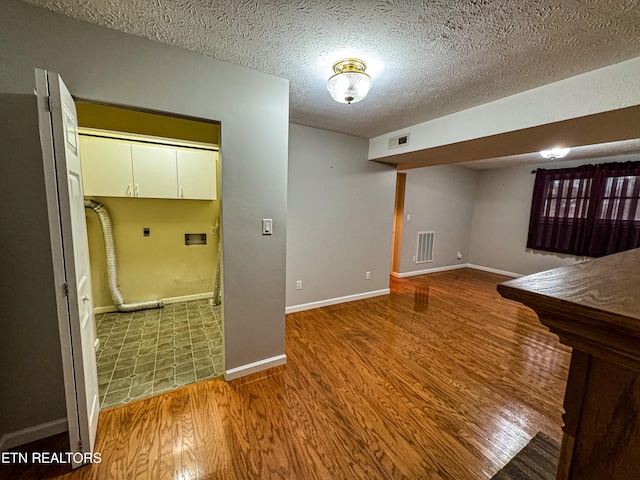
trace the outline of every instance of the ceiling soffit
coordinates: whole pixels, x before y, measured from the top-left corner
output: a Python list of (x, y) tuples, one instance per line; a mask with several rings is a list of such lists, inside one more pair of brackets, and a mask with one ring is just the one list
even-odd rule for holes
[[(535, 153), (534, 159), (540, 160), (538, 151), (558, 145), (567, 146), (582, 146), (608, 143), (640, 138), (640, 105), (537, 126), (436, 147), (387, 157), (380, 161), (387, 164), (396, 165), (401, 170), (437, 165), (458, 163)], [(584, 153), (584, 158), (589, 158), (588, 153)]]

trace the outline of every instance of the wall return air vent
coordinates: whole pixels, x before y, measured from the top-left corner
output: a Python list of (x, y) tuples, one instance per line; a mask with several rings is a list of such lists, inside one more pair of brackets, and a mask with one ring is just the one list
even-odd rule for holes
[(429, 231), (425, 232), (419, 232), (418, 235), (416, 261), (415, 263), (424, 263), (433, 261), (434, 243), (435, 235), (435, 231)]
[(406, 133), (398, 136), (393, 137), (388, 140), (388, 149), (391, 149), (405, 146), (409, 145), (409, 138), (410, 134)]

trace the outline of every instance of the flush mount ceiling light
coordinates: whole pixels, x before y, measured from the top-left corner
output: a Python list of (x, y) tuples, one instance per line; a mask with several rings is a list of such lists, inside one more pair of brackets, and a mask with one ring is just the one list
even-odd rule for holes
[(347, 58), (336, 62), (333, 66), (335, 74), (328, 79), (327, 84), (327, 88), (335, 101), (348, 104), (355, 103), (363, 99), (368, 93), (372, 83), (371, 77), (365, 73), (366, 67), (365, 62), (359, 59), (351, 58)]
[(543, 150), (539, 152), (542, 157), (548, 159), (556, 159), (565, 157), (571, 150), (571, 148), (554, 148), (547, 150)]

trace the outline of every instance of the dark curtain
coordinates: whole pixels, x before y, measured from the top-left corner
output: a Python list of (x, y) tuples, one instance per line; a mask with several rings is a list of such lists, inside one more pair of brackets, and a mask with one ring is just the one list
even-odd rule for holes
[(598, 187), (594, 195), (597, 205), (597, 210), (594, 217), (592, 236), (587, 255), (594, 257), (598, 257), (634, 248), (640, 247), (640, 162), (599, 164), (598, 177)]
[(626, 162), (583, 166), (575, 168), (549, 170), (539, 169), (536, 174), (527, 244), (528, 248), (584, 256), (598, 257), (634, 248), (640, 248), (640, 162)]
[(536, 174), (527, 244), (528, 248), (578, 255), (585, 255), (591, 241), (590, 209), (593, 209), (591, 198), (596, 167), (592, 165), (587, 165), (576, 168), (551, 170), (539, 169)]

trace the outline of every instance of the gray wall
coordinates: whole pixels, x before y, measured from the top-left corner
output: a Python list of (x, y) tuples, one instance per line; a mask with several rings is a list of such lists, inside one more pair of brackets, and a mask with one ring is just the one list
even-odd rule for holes
[(528, 274), (575, 263), (581, 259), (568, 255), (526, 250), (526, 245), (533, 188), (535, 177), (531, 172), (537, 165), (529, 165), (517, 167), (501, 168), (479, 171), (478, 185), (471, 237), (470, 263), (481, 266), (518, 274)]
[[(78, 98), (189, 115), (222, 122), (222, 200), (224, 261), (225, 368), (230, 369), (284, 353), (285, 265), (288, 126), (288, 82), (179, 49), (70, 19), (17, 1), (0, 0), (0, 92), (33, 93), (34, 66), (60, 73), (72, 94)], [(2, 267), (16, 273), (10, 289), (3, 288), (1, 302), (14, 306), (13, 310), (3, 309), (3, 321), (16, 336), (15, 341), (22, 345), (34, 332), (22, 327), (27, 316), (30, 322), (43, 322), (38, 334), (57, 337), (55, 312), (44, 303), (38, 319), (31, 318), (36, 312), (20, 309), (11, 298), (31, 299), (35, 291), (46, 296), (47, 287), (52, 288), (43, 251), (43, 232), (31, 222), (25, 232), (26, 244), (17, 246), (17, 238), (10, 236), (18, 225), (14, 220), (28, 216), (40, 224), (45, 219), (35, 216), (26, 205), (11, 199), (13, 190), (2, 189), (2, 210), (12, 203), (16, 209), (2, 226), (3, 241), (28, 254), (8, 257)], [(55, 340), (48, 338), (38, 353), (53, 364), (48, 369), (30, 363), (28, 350), (2, 364), (4, 375), (29, 363), (21, 378), (12, 377), (11, 396), (3, 389), (0, 401), (0, 417), (21, 419), (7, 428), (23, 428), (60, 417), (64, 400), (58, 383), (60, 352)], [(42, 211), (43, 196), (39, 196), (38, 171), (28, 173), (34, 197), (29, 200)], [(18, 161), (36, 165), (35, 151), (31, 151), (32, 158), (2, 156), (3, 178), (8, 165)], [(261, 235), (261, 218), (273, 218), (275, 235), (266, 238)], [(3, 109), (2, 123), (12, 121), (12, 112)], [(40, 388), (50, 383), (58, 385), (43, 396)], [(12, 143), (14, 137), (10, 132), (2, 143)], [(34, 399), (30, 405), (20, 402), (23, 397)]]
[[(403, 232), (400, 269), (400, 274), (461, 264), (468, 263), (469, 247), (477, 178), (477, 172), (466, 168), (452, 165), (413, 169), (405, 171), (407, 175), (405, 196)], [(417, 236), (419, 231), (435, 231), (434, 258), (432, 262), (416, 264), (413, 260), (417, 249)], [(460, 250), (463, 255), (462, 260), (457, 260), (456, 254)], [(412, 217), (407, 222), (407, 215)]]
[[(42, 155), (38, 134), (38, 114), (36, 98), (33, 94), (13, 94), (0, 92), (0, 112), (4, 112), (0, 126), (0, 246), (0, 290), (2, 341), (0, 352), (0, 436), (23, 429), (28, 426), (65, 418), (66, 413), (55, 295), (53, 284), (53, 268), (43, 171)], [(10, 112), (10, 119), (5, 115)]]
[(583, 257), (531, 250), (526, 248), (529, 221), (533, 188), (535, 176), (530, 172), (539, 167), (548, 169), (557, 168), (568, 168), (586, 164), (593, 164), (609, 162), (639, 160), (640, 155), (621, 156), (577, 161), (520, 166), (479, 171), (471, 238), (470, 263), (481, 266), (525, 275), (575, 263), (581, 261)]
[[(368, 141), (364, 139), (291, 124), (289, 142), (289, 177), (287, 259), (287, 307), (389, 288), (388, 281), (393, 221), (393, 207), (395, 191), (395, 168), (367, 161)], [(296, 280), (303, 280), (303, 290), (295, 290)], [(365, 271), (371, 271), (371, 280), (365, 280)]]

